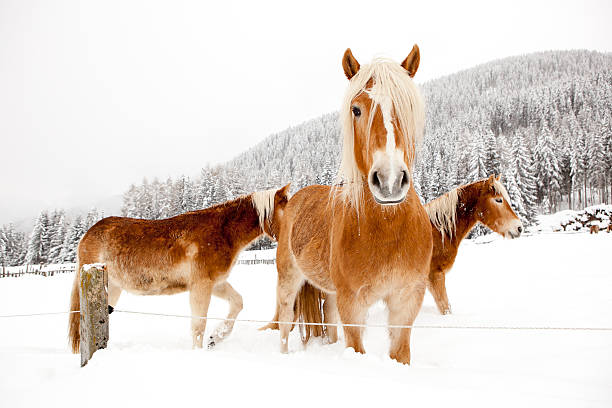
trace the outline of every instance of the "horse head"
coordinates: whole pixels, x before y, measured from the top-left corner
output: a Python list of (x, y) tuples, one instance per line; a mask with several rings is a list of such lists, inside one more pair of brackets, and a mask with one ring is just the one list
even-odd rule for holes
[(419, 48), (415, 45), (409, 55), (401, 64), (385, 59), (376, 59), (369, 65), (361, 66), (354, 57), (350, 49), (346, 49), (342, 62), (345, 74), (349, 80), (349, 86), (340, 113), (343, 126), (343, 151), (340, 175), (345, 185), (345, 193), (349, 201), (358, 206), (365, 186), (379, 205), (396, 205), (403, 202), (412, 184), (412, 171), (416, 147), (422, 136), (424, 123), (424, 109), (420, 94), (412, 79), (418, 68), (420, 57)]
[(495, 176), (491, 175), (488, 179), (484, 180), (476, 208), (478, 208), (477, 215), (479, 221), (494, 231), (507, 238), (518, 238), (523, 231), (523, 227), (522, 223), (511, 207), (510, 199), (506, 189), (501, 182), (501, 175)]

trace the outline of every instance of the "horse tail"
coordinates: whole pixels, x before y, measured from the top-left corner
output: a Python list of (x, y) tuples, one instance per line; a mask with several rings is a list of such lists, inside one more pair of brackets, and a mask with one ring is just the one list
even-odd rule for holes
[(79, 291), (80, 281), (80, 273), (81, 265), (77, 256), (76, 263), (77, 267), (70, 300), (69, 328), (68, 332), (69, 344), (73, 353), (78, 353), (80, 348), (80, 295)]
[(304, 344), (312, 337), (323, 337), (327, 329), (322, 324), (324, 321), (324, 316), (323, 305), (325, 297), (324, 293), (307, 282), (305, 282), (297, 295), (294, 308), (295, 314), (295, 321), (305, 323), (317, 323), (317, 325), (299, 325), (302, 340)]

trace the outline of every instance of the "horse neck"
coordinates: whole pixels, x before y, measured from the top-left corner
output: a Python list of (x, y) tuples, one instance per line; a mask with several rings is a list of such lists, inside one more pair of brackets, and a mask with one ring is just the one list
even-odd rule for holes
[(365, 187), (363, 193), (363, 199), (358, 212), (354, 214), (357, 218), (359, 225), (365, 226), (370, 225), (377, 229), (385, 229), (394, 230), (395, 228), (393, 221), (402, 220), (410, 209), (409, 203), (414, 192), (412, 188), (408, 191), (405, 202), (392, 208), (385, 208), (375, 201), (367, 183), (364, 183)]
[(234, 246), (241, 249), (254, 240), (263, 233), (262, 229), (259, 222), (259, 217), (257, 211), (253, 205), (251, 196), (245, 196), (221, 205), (219, 216), (222, 229), (227, 236), (234, 244)]
[(464, 239), (478, 222), (477, 215), (478, 208), (477, 207), (478, 197), (476, 191), (478, 187), (474, 184), (472, 184), (461, 188), (458, 195), (456, 212), (455, 233), (453, 240), (458, 244)]

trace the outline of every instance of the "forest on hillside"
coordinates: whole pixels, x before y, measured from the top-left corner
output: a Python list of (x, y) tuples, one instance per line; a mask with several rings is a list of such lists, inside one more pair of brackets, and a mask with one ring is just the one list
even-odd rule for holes
[[(502, 174), (514, 208), (526, 223), (532, 222), (537, 213), (553, 212), (564, 208), (579, 209), (597, 203), (612, 203), (612, 54), (586, 51), (550, 51), (498, 60), (422, 84), (421, 90), (426, 103), (426, 132), (414, 171), (415, 186), (422, 201), (427, 202), (453, 188), (493, 174)], [(329, 113), (271, 136), (227, 163), (214, 167), (206, 166), (197, 177), (184, 176), (163, 181), (144, 179), (140, 185), (132, 185), (123, 197), (122, 215), (150, 219), (166, 218), (188, 211), (204, 208), (256, 190), (278, 187), (291, 182), (293, 192), (310, 184), (330, 184), (334, 182), (340, 156), (340, 126), (337, 113)], [(31, 234), (26, 236), (15, 231), (12, 225), (0, 227), (0, 266), (26, 262), (47, 263), (74, 260), (75, 236), (84, 233), (98, 215), (69, 220), (57, 211), (41, 213)]]

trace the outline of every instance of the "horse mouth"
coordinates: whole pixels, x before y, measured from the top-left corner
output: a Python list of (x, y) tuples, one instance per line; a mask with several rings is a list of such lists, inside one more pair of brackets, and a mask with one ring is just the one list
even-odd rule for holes
[(377, 203), (381, 205), (396, 205), (402, 203), (405, 199), (405, 197), (401, 198), (397, 200), (382, 200), (378, 199), (374, 194), (373, 196), (374, 198)]

